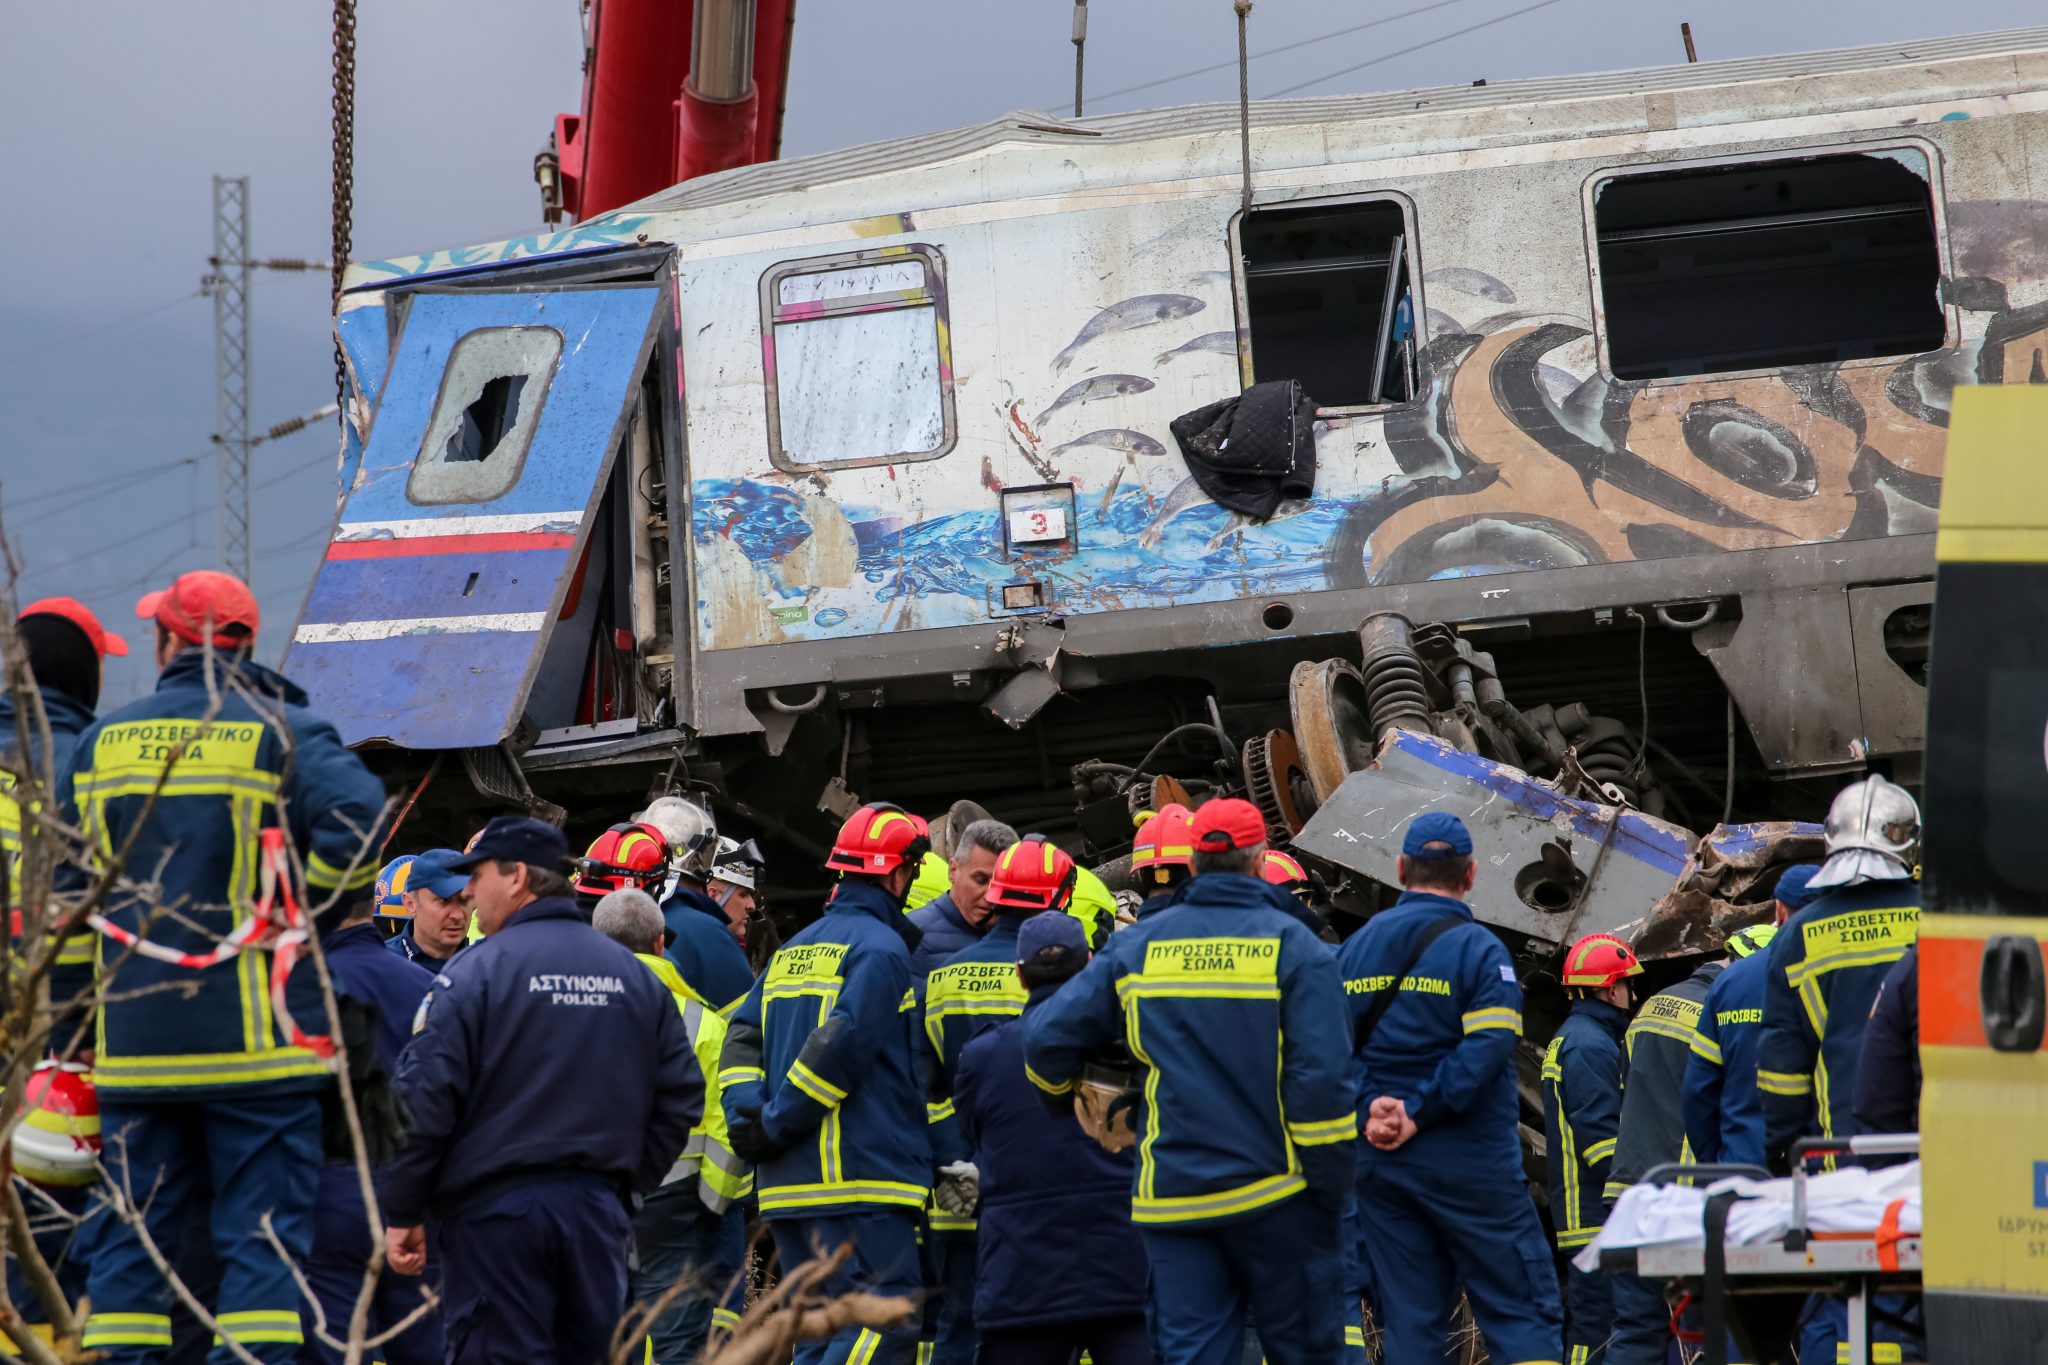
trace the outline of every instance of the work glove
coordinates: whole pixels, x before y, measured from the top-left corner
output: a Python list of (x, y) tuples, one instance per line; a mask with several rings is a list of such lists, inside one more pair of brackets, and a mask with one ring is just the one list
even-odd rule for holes
[(957, 1161), (938, 1168), (938, 1178), (933, 1193), (934, 1204), (943, 1212), (959, 1217), (971, 1217), (974, 1213), (979, 1199), (979, 1171), (973, 1163), (966, 1161)]
[(761, 1109), (755, 1107), (735, 1111), (729, 1118), (728, 1143), (734, 1154), (750, 1164), (758, 1165), (773, 1161), (784, 1153), (786, 1149), (770, 1137), (763, 1123)]

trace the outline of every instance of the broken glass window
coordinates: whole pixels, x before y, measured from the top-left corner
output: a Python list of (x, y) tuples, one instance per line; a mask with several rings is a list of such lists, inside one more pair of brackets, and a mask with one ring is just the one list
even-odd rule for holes
[(564, 342), (561, 333), (549, 327), (482, 328), (462, 336), (453, 347), (407, 486), (407, 498), (418, 504), (488, 503), (502, 496), (517, 483)]

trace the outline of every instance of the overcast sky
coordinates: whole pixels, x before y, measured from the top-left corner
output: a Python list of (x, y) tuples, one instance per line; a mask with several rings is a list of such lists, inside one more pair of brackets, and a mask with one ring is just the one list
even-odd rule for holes
[[(180, 570), (216, 564), (212, 307), (195, 292), (211, 245), (210, 176), (250, 175), (254, 256), (324, 258), (329, 242), (329, 12), (310, 0), (103, 0), (89, 6), (15, 4), (0, 14), (0, 125), (10, 130), (2, 201), (10, 212), (0, 260), (0, 490), (14, 547), (27, 566), (22, 595), (76, 594), (139, 644), (133, 598)], [(361, 0), (354, 254), (367, 259), (500, 239), (538, 229), (531, 161), (558, 113), (580, 106), (580, 21), (575, 0)], [(1650, 0), (1260, 0), (1252, 19), (1252, 50), (1304, 44), (1252, 63), (1255, 98), (1314, 81), (1301, 93), (1330, 94), (1655, 65), (1683, 60), (1678, 23), (1690, 18), (1703, 60), (1997, 29), (2040, 21), (2037, 1), (1719, 0), (1713, 5)], [(984, 120), (1015, 108), (1062, 108), (1072, 95), (1069, 0), (799, 0), (784, 148), (793, 156)], [(332, 424), (256, 449), (256, 578), (273, 659), (310, 581), (334, 510)], [(1235, 58), (1230, 0), (1091, 0), (1089, 87), (1107, 93)], [(333, 398), (325, 276), (258, 275), (255, 286), (253, 425), (259, 430)], [(1227, 68), (1090, 104), (1090, 113), (1236, 97), (1235, 73)], [(149, 685), (152, 669), (141, 650), (112, 668), (108, 697), (124, 699)], [(1384, 17), (1371, 29), (1306, 41)]]

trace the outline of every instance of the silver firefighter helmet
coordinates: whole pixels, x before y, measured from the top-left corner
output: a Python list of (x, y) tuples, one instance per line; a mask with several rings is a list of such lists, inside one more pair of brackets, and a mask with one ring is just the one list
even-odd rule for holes
[(718, 850), (712, 862), (709, 875), (713, 879), (751, 891), (758, 890), (758, 880), (765, 866), (765, 859), (753, 839), (740, 842), (721, 836), (718, 840)]
[(1922, 833), (1919, 807), (1908, 792), (1882, 777), (1874, 774), (1840, 791), (1831, 806), (1825, 824), (1826, 849), (1830, 855), (1852, 850), (1873, 852), (1909, 865)]
[(671, 847), (671, 866), (673, 870), (700, 882), (709, 875), (719, 842), (714, 818), (706, 809), (683, 797), (665, 796), (655, 800), (633, 819), (659, 828)]

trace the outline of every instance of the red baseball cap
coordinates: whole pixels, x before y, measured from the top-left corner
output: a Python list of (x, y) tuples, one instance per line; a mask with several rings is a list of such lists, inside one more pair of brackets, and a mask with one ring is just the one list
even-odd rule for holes
[(1208, 800), (1195, 811), (1193, 821), (1195, 846), (1199, 851), (1220, 852), (1251, 847), (1268, 839), (1265, 818), (1251, 802), (1235, 798)]
[(86, 635), (101, 656), (126, 656), (130, 648), (122, 638), (106, 630), (93, 612), (75, 599), (68, 597), (49, 597), (30, 603), (19, 613), (23, 617), (41, 614), (62, 618), (79, 627)]
[(145, 594), (136, 604), (136, 615), (143, 619), (152, 619), (178, 637), (192, 644), (202, 643), (202, 631), (210, 621), (214, 633), (211, 644), (227, 649), (246, 643), (246, 638), (227, 633), (226, 627), (242, 626), (252, 638), (261, 624), (258, 604), (247, 586), (235, 576), (220, 571), (200, 570), (181, 574), (169, 588)]

